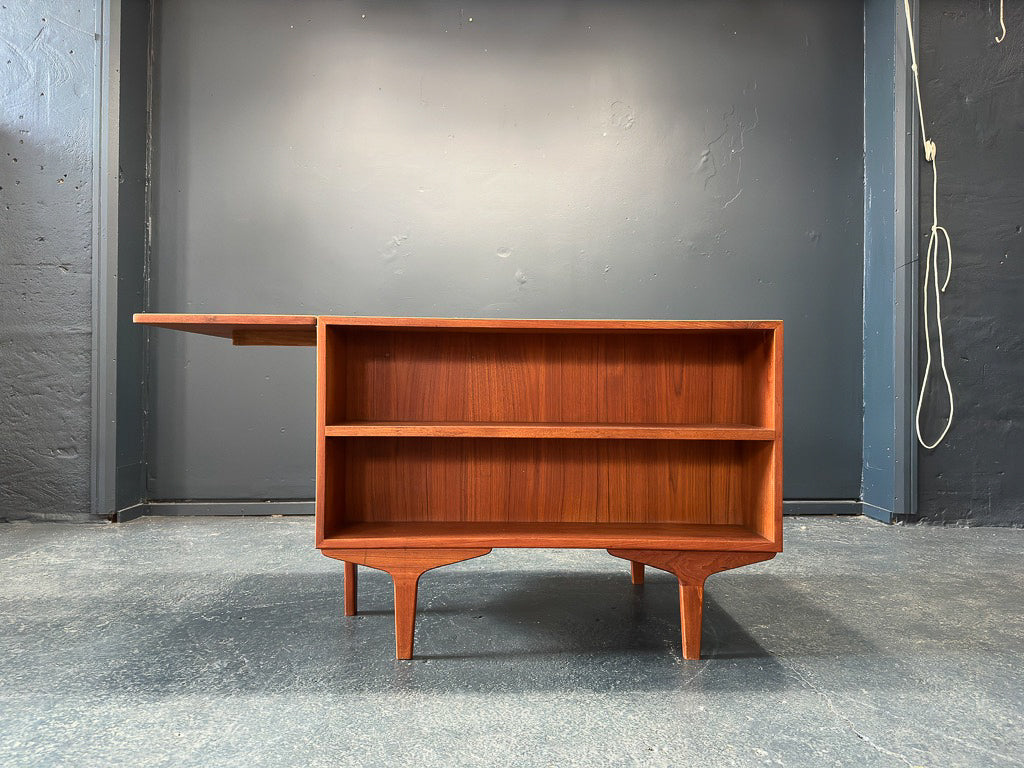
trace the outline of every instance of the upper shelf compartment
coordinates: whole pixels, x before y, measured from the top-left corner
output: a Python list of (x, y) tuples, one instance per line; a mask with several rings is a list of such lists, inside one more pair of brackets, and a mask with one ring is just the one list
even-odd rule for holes
[[(520, 324), (525, 321), (489, 321), (484, 326), (375, 326), (323, 317), (324, 421), (328, 435), (410, 434), (410, 430), (446, 430), (479, 436), (520, 430), (565, 432), (579, 427), (591, 433), (601, 425), (628, 431), (630, 437), (710, 439), (774, 439), (778, 428), (774, 372), (778, 324), (676, 323), (612, 321), (569, 321), (556, 327), (552, 320), (537, 328)], [(677, 428), (672, 435), (654, 434), (662, 428)]]
[(137, 313), (132, 317), (135, 323), (232, 339), (234, 345), (287, 346), (316, 346), (316, 317), (309, 315), (218, 314), (175, 314)]

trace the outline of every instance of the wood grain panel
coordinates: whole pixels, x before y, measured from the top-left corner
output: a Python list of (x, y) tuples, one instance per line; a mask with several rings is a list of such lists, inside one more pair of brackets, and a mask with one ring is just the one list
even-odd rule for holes
[[(346, 387), (344, 421), (448, 422), (732, 424), (765, 425), (743, 418), (756, 410), (745, 401), (744, 361), (751, 345), (760, 343), (763, 334), (649, 333), (632, 336), (620, 333), (466, 333), (429, 331), (407, 332), (378, 329), (347, 329)], [(752, 396), (760, 402), (763, 392)]]
[(732, 332), (750, 330), (772, 330), (782, 327), (782, 320), (627, 320), (579, 319), (469, 318), (348, 316), (324, 315), (320, 318), (330, 324), (357, 327), (398, 328), (411, 331), (427, 329), (446, 329), (459, 332), (497, 330), (517, 332), (523, 330), (558, 333), (566, 330), (622, 333), (631, 335), (643, 332), (656, 333), (686, 331), (701, 332), (715, 330)]
[(775, 371), (773, 355), (774, 351), (773, 334), (766, 332), (751, 335), (751, 342), (748, 346), (743, 364), (742, 383), (746, 399), (743, 414), (749, 423), (774, 427), (776, 414), (775, 391), (773, 384)]
[(231, 334), (232, 342), (235, 346), (316, 346), (316, 327), (296, 329), (274, 329), (270, 330), (246, 328), (235, 329)]
[[(329, 463), (333, 472), (343, 471), (344, 459), (327, 455), (328, 447), (325, 432), (325, 422), (330, 420), (328, 382), (328, 372), (333, 369), (328, 365), (328, 345), (327, 341), (328, 329), (324, 323), (318, 321), (317, 328), (316, 385), (316, 434), (315, 457), (315, 538), (318, 548), (325, 537), (325, 523), (334, 510), (339, 509), (343, 501), (339, 498), (328, 498), (327, 493), (337, 494), (342, 486), (337, 478), (328, 478), (327, 469)], [(337, 451), (343, 450), (344, 442), (335, 440), (330, 447)]]
[(747, 500), (744, 495), (744, 479), (746, 472), (743, 462), (743, 457), (739, 452), (739, 444), (731, 442), (716, 442), (710, 444), (708, 455), (708, 467), (710, 479), (709, 488), (711, 503), (709, 522), (741, 525), (745, 522)]
[(743, 511), (743, 524), (764, 537), (774, 540), (775, 534), (774, 520), (776, 507), (774, 503), (777, 453), (779, 449), (772, 443), (762, 443), (755, 445), (751, 445), (749, 458), (743, 463), (742, 477), (744, 502)]
[(224, 314), (189, 314), (137, 313), (133, 316), (133, 323), (232, 339), (239, 345), (312, 346), (316, 344), (317, 317), (308, 315)]
[(350, 522), (337, 525), (321, 545), (324, 550), (347, 547), (491, 547), (514, 548), (549, 547), (562, 548), (599, 548), (604, 549), (624, 547), (653, 548), (668, 550), (776, 552), (774, 543), (740, 526), (669, 523), (582, 523), (420, 522)]
[[(623, 337), (625, 343), (624, 368), (621, 384), (624, 396), (624, 423), (708, 423), (712, 421), (712, 380), (709, 369), (711, 345), (711, 337), (703, 334), (671, 335), (660, 334)], [(728, 422), (738, 422), (739, 418), (729, 418)]]
[(328, 468), (326, 475), (343, 483), (342, 503), (327, 510), (333, 523), (358, 521), (377, 522), (454, 521), (632, 523), (655, 522), (749, 524), (747, 509), (763, 487), (745, 480), (751, 461), (759, 464), (758, 477), (764, 477), (768, 454), (755, 450), (770, 443), (671, 441), (430, 438), (326, 438), (329, 444), (341, 447), (327, 451), (327, 462), (344, 464)]
[(357, 421), (326, 425), (325, 435), (341, 437), (479, 437), (589, 439), (663, 439), (686, 440), (748, 440), (771, 441), (777, 436), (773, 429), (736, 424), (724, 425), (705, 424), (683, 425), (661, 424), (624, 424), (569, 422), (563, 423), (545, 422), (529, 423), (507, 422), (480, 422), (436, 421), (396, 422), (392, 421), (370, 422)]

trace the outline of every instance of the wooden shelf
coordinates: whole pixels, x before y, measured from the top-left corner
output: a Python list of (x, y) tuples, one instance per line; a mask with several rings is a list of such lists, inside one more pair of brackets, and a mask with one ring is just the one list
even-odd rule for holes
[(353, 421), (346, 423), (327, 425), (324, 432), (327, 437), (451, 437), (518, 438), (607, 439), (741, 440), (772, 441), (777, 436), (774, 429), (742, 424), (633, 424), (611, 423), (445, 422)]
[(604, 549), (621, 547), (705, 551), (757, 551), (772, 552), (777, 549), (774, 543), (742, 526), (668, 523), (642, 523), (456, 522), (362, 522), (340, 523), (320, 544), (321, 549), (395, 546), (395, 541), (401, 541), (403, 547), (508, 547), (597, 548)]

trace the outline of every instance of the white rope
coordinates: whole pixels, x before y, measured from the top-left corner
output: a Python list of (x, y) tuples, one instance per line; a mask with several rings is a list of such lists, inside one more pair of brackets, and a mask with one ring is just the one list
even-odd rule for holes
[(1001, 36), (995, 38), (996, 43), (1001, 43), (1005, 39), (1006, 35), (1006, 29), (1004, 17), (1004, 0), (1000, 0), (1000, 23), (1002, 31)]
[[(926, 364), (921, 384), (915, 417), (916, 434), (921, 445), (927, 449), (933, 449), (939, 445), (948, 432), (952, 424), (954, 409), (954, 396), (946, 364), (942, 323), (940, 297), (950, 282), (953, 256), (951, 241), (948, 231), (938, 223), (937, 201), (938, 197), (937, 148), (935, 142), (927, 138), (915, 46), (913, 26), (909, 0), (904, 1), (916, 96), (921, 125), (921, 134), (926, 162), (930, 162), (933, 173), (933, 183), (932, 208), (933, 220), (926, 258), (922, 297), (926, 351)], [(937, 343), (940, 367), (947, 390), (949, 410), (944, 429), (934, 442), (926, 443), (921, 432), (921, 413), (933, 362), (932, 344), (929, 319), (928, 280), (932, 279), (935, 304), (935, 322), (937, 329)], [(947, 250), (947, 273), (941, 289), (939, 283), (939, 235), (945, 238)]]

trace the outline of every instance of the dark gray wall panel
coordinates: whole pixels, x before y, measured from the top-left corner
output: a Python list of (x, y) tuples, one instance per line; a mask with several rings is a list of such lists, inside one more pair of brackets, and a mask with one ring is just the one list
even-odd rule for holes
[(912, 81), (907, 64), (909, 53), (904, 4), (896, 0), (865, 0), (864, 113), (865, 170), (864, 251), (864, 382), (862, 510), (868, 515), (887, 522), (907, 519), (916, 508), (916, 468), (917, 442), (913, 427), (917, 302), (916, 222), (918, 189), (915, 162), (919, 149)]
[(93, 38), (97, 12), (93, 2), (21, 0), (0, 5), (0, 42), (5, 50), (0, 63), (0, 519), (90, 519), (91, 276), (93, 123), (93, 74), (98, 48)]
[(119, 125), (119, 173), (117, 273), (117, 359), (116, 508), (121, 509), (138, 503), (146, 497), (145, 482), (144, 422), (146, 375), (144, 331), (132, 322), (132, 313), (145, 311), (147, 256), (146, 168), (148, 143), (148, 68), (150, 13), (150, 0), (121, 0), (120, 81), (120, 114), (124, 116)]
[[(1024, 447), (1024, 400), (1021, 396), (1024, 358), (1024, 150), (1024, 5), (1006, 3), (1007, 40), (999, 46), (992, 39), (1000, 32), (995, 3), (964, 3), (951, 0), (922, 0), (920, 28), (923, 95), (929, 133), (938, 145), (940, 181), (939, 214), (952, 236), (955, 252), (952, 282), (942, 300), (947, 342), (947, 359), (957, 399), (956, 420), (945, 442), (932, 452), (920, 451), (919, 512), (923, 519), (936, 522), (1024, 526), (1024, 475), (1020, 470)], [(921, 251), (924, 255), (931, 222), (931, 168), (921, 162)], [(930, 438), (941, 430), (946, 407), (944, 388), (939, 378), (927, 406), (926, 433)]]
[[(259, 311), (530, 317), (781, 318), (787, 321), (787, 497), (856, 498), (860, 492), (863, 190), (863, 5), (858, 2), (582, 2), (382, 3), (168, 0), (161, 4), (157, 46), (156, 184), (152, 309), (163, 311)], [(152, 498), (292, 497), (312, 493), (313, 376), (310, 350), (232, 350), (221, 342), (157, 332), (153, 336), (150, 490)]]
[(896, 33), (896, 4), (890, 0), (865, 0), (864, 108), (865, 152), (864, 330), (864, 437), (863, 500), (874, 508), (882, 508), (887, 519), (891, 512), (896, 478), (891, 458), (895, 413), (893, 406), (894, 389), (892, 374), (894, 357), (892, 289), (894, 270), (894, 191), (895, 165), (893, 116), (895, 108), (895, 49), (893, 43)]

